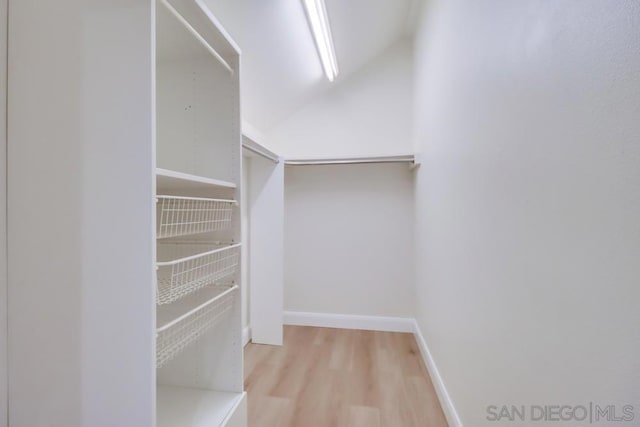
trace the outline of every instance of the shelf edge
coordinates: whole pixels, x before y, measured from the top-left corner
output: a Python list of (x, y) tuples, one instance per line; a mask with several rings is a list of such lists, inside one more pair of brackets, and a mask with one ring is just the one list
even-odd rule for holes
[(161, 177), (182, 181), (186, 183), (190, 183), (201, 184), (224, 188), (237, 188), (236, 184), (232, 182), (190, 174), (162, 168), (156, 168), (156, 178)]

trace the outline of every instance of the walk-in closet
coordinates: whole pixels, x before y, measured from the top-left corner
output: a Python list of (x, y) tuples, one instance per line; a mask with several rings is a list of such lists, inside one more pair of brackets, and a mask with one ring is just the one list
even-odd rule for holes
[(636, 426), (640, 417), (640, 309), (640, 1), (627, 0), (0, 0), (0, 427), (359, 427)]

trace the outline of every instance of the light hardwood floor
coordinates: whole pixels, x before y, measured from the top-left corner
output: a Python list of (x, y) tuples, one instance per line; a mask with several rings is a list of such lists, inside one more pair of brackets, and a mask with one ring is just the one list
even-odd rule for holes
[(245, 386), (248, 393), (249, 427), (436, 427), (447, 426), (444, 415), (412, 334), (308, 327), (285, 326), (283, 347), (249, 344), (245, 348)]

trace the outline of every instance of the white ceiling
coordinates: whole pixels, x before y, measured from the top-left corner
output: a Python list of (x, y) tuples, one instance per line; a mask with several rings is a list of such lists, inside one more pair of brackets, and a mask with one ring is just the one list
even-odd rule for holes
[(413, 31), (413, 18), (419, 0), (326, 0), (340, 74), (334, 83), (329, 83), (324, 76), (307, 22), (301, 0), (205, 0), (211, 9), (242, 50), (241, 86), (243, 118), (259, 130), (265, 132), (309, 102), (313, 98), (361, 67), (399, 39), (408, 35)]

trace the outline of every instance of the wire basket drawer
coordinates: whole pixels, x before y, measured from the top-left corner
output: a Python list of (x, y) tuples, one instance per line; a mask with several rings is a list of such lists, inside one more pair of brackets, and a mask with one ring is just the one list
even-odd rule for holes
[[(222, 323), (228, 318), (227, 314), (231, 312), (237, 292), (238, 286), (234, 285), (230, 287), (216, 287), (211, 289), (213, 297), (200, 304), (194, 304), (191, 300), (174, 308), (170, 306), (158, 310), (158, 317), (157, 321), (160, 326), (156, 332), (156, 367), (159, 368), (171, 360), (184, 349), (195, 342), (206, 333)], [(195, 307), (175, 318), (175, 312), (185, 307)], [(166, 318), (174, 318), (167, 323)], [(197, 297), (192, 299), (197, 302)]]
[(158, 213), (157, 224), (157, 238), (166, 238), (183, 236), (222, 230), (230, 225), (233, 214), (233, 209), (237, 204), (236, 200), (215, 199), (169, 196), (157, 196), (157, 209)]
[(240, 261), (240, 250), (241, 244), (226, 245), (186, 244), (158, 244), (158, 256), (160, 260), (169, 259), (168, 261), (157, 263), (157, 304), (162, 305), (171, 303), (195, 291), (211, 285), (229, 284), (233, 279)]

